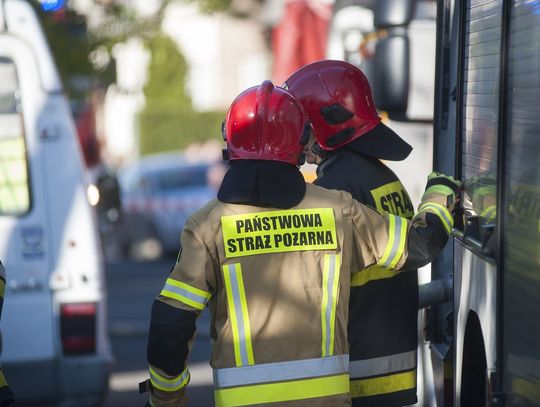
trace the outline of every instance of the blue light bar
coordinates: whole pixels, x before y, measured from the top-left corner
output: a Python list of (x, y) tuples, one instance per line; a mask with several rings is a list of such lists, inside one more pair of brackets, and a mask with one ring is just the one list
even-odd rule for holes
[(48, 12), (52, 12), (57, 11), (63, 8), (65, 4), (65, 0), (40, 0), (42, 10)]

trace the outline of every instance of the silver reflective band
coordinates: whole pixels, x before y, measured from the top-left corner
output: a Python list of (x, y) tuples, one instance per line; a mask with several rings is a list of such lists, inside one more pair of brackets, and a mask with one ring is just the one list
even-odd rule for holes
[(204, 307), (205, 306), (207, 302), (207, 298), (204, 297), (191, 292), (183, 288), (172, 285), (173, 284), (166, 283), (164, 287), (163, 286), (163, 291), (168, 291), (184, 297), (191, 300)]
[(393, 218), (395, 222), (393, 229), (392, 226), (392, 222), (389, 223), (389, 236), (394, 236), (394, 237), (390, 251), (384, 262), (378, 265), (385, 268), (390, 268), (397, 255), (401, 257), (400, 248), (402, 241), (402, 229), (407, 227), (406, 220), (401, 217), (388, 214), (389, 218)]
[(246, 328), (244, 322), (247, 318), (244, 314), (241, 303), (240, 286), (239, 288), (237, 273), (239, 272), (237, 269), (236, 264), (229, 264), (228, 268), (230, 275), (231, 294), (232, 294), (235, 311), (237, 318), (236, 317), (239, 341), (239, 351), (242, 365), (249, 365), (250, 360), (248, 354), (246, 341), (249, 339), (246, 335)]
[(417, 354), (415, 350), (383, 357), (362, 360), (350, 361), (350, 366), (349, 373), (351, 379), (355, 379), (374, 376), (383, 374), (387, 374), (391, 372), (397, 372), (416, 368), (417, 364)]
[(178, 390), (182, 383), (188, 378), (189, 374), (189, 370), (185, 369), (184, 371), (178, 378), (165, 381), (160, 377), (158, 377), (150, 368), (150, 376), (152, 381), (166, 389), (170, 389), (170, 391), (174, 391)]
[(247, 385), (290, 380), (310, 378), (348, 373), (349, 363), (349, 355), (337, 355), (331, 357), (282, 362), (268, 363), (242, 367), (218, 369), (214, 369), (214, 384), (216, 388), (224, 388), (243, 385)]
[(333, 331), (333, 320), (332, 315), (335, 310), (335, 305), (337, 300), (334, 296), (334, 291), (333, 289), (336, 276), (336, 255), (329, 255), (328, 258), (329, 264), (327, 285), (322, 290), (326, 290), (327, 296), (326, 304), (323, 304), (324, 309), (324, 313), (323, 317), (325, 321), (324, 327), (325, 331), (325, 339), (323, 356), (327, 356), (332, 354), (332, 345), (334, 340)]
[(422, 205), (419, 212), (423, 212), (429, 210), (433, 211), (442, 221), (447, 232), (450, 233), (453, 226), (453, 219), (446, 208), (439, 204), (431, 203), (427, 203)]

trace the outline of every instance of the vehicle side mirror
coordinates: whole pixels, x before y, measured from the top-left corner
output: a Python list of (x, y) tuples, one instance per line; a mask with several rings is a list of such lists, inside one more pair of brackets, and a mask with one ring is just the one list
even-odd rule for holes
[(414, 0), (378, 0), (375, 2), (374, 15), (374, 26), (378, 29), (382, 29), (391, 27), (406, 26), (411, 22), (414, 11)]
[(375, 104), (379, 110), (386, 111), (390, 119), (394, 118), (397, 119), (406, 115), (408, 105), (409, 85), (410, 49), (409, 38), (405, 28), (400, 27), (396, 27), (387, 30), (387, 36), (378, 39), (375, 49), (374, 62), (373, 88)]

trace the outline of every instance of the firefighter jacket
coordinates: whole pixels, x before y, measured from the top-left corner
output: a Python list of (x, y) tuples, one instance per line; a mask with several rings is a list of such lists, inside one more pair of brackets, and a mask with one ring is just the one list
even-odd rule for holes
[[(152, 392), (149, 404), (155, 406), (183, 406), (185, 388), (189, 381), (188, 355), (195, 332), (195, 317), (208, 305), (211, 316), (211, 337), (213, 348), (210, 364), (213, 369), (215, 403), (217, 407), (253, 405), (331, 407), (350, 406), (347, 330), (350, 270), (358, 270), (377, 264), (396, 273), (401, 269), (411, 269), (427, 263), (443, 248), (448, 238), (447, 223), (452, 221), (445, 206), (446, 196), (436, 193), (424, 195), (428, 206), (411, 221), (394, 215), (383, 215), (357, 202), (346, 192), (331, 191), (309, 184), (300, 203), (286, 210), (212, 201), (188, 219), (181, 236), (182, 249), (175, 265), (153, 305), (148, 344), (148, 357)], [(444, 218), (432, 210), (436, 207), (447, 213)]]
[[(350, 346), (350, 388), (353, 406), (374, 406), (389, 407), (415, 404), (417, 400), (417, 346), (418, 276), (416, 270), (398, 274), (375, 265), (363, 270), (353, 270), (351, 285), (348, 333)], [(347, 191), (358, 201), (374, 208), (381, 213), (387, 213), (411, 219), (414, 213), (413, 206), (406, 190), (396, 175), (378, 159), (370, 157), (346, 148), (342, 148), (333, 153), (318, 168), (315, 184), (327, 188)]]
[[(8, 406), (14, 403), (14, 396), (5, 378), (1, 366), (0, 369), (0, 407)], [(3, 305), (5, 288), (6, 278), (5, 269), (0, 261), (0, 314), (1, 316)]]

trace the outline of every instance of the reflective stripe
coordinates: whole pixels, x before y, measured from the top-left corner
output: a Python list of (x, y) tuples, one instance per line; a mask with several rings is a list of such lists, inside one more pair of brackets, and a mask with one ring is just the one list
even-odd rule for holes
[(486, 208), (478, 215), (481, 217), (483, 217), (489, 220), (493, 220), (496, 216), (496, 206), (491, 206)]
[(350, 361), (349, 366), (349, 372), (351, 379), (381, 375), (391, 372), (397, 372), (416, 368), (417, 364), (417, 354), (415, 349), (411, 351), (380, 357), (368, 359)]
[(229, 315), (233, 337), (236, 366), (254, 365), (254, 359), (251, 340), (251, 336), (249, 318), (241, 267), (240, 263), (223, 265), (224, 278), (227, 296)]
[(0, 388), (8, 386), (7, 382), (3, 373), (1, 369), (0, 371)]
[(281, 383), (275, 383), (215, 390), (215, 395), (216, 407), (227, 407), (253, 405), (286, 401), (299, 400), (343, 394), (347, 394), (349, 390), (349, 382), (347, 373), (342, 375), (294, 381), (290, 381)]
[(349, 368), (349, 355), (338, 355), (329, 357), (281, 362), (259, 364), (251, 366), (219, 369), (214, 370), (214, 384), (216, 388), (223, 388), (282, 381), (295, 380), (342, 374), (348, 372)]
[(385, 269), (377, 265), (372, 265), (367, 268), (360, 271), (352, 274), (351, 279), (351, 287), (357, 287), (362, 286), (366, 284), (371, 281), (384, 279), (391, 278), (400, 274), (394, 270)]
[(186, 385), (189, 381), (190, 376), (189, 372), (187, 368), (179, 375), (171, 379), (165, 377), (159, 374), (151, 367), (149, 367), (150, 374), (150, 378), (152, 385), (160, 390), (168, 392), (176, 391), (180, 389)]
[(323, 267), (323, 291), (321, 312), (322, 334), (322, 357), (333, 355), (334, 347), (334, 343), (335, 321), (338, 298), (338, 294), (340, 270), (340, 255), (325, 255)]
[(432, 194), (438, 194), (447, 196), (451, 195), (455, 195), (453, 189), (448, 186), (439, 184), (437, 185), (433, 185), (428, 188), (424, 193), (423, 195)]
[(366, 397), (402, 391), (415, 388), (417, 383), (416, 370), (390, 375), (367, 379), (358, 379), (350, 381), (350, 393), (352, 398), (361, 397)]
[(160, 294), (160, 295), (177, 300), (197, 309), (202, 310), (211, 296), (210, 293), (189, 285), (183, 282), (168, 278), (165, 285)]
[(454, 221), (452, 216), (446, 207), (440, 204), (432, 202), (428, 202), (420, 206), (419, 210), (419, 214), (425, 211), (429, 210), (440, 218), (445, 228), (447, 234), (450, 234), (453, 226)]
[(406, 240), (407, 224), (407, 219), (388, 214), (389, 224), (389, 231), (388, 229), (389, 238), (383, 255), (377, 264), (381, 267), (389, 269), (393, 269), (396, 265), (403, 254)]
[(5, 282), (4, 280), (0, 278), (0, 296), (3, 300), (4, 297), (5, 291)]

